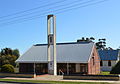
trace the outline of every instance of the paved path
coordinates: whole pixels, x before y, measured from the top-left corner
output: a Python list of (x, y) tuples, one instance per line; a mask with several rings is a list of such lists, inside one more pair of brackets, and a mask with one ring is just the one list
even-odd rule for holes
[[(68, 80), (62, 79), (62, 76), (54, 76), (46, 75), (42, 75), (44, 76), (40, 76), (35, 78), (17, 78), (11, 77), (1, 78), (4, 79), (11, 79), (24, 80), (40, 80), (53, 81), (65, 81), (78, 82), (105, 82), (115, 84), (120, 84), (120, 81), (109, 81), (105, 80), (107, 81), (103, 80)], [(17, 84), (25, 84), (23, 83), (16, 83)], [(29, 82), (28, 84), (30, 84)], [(14, 83), (14, 84), (15, 84), (15, 83)]]

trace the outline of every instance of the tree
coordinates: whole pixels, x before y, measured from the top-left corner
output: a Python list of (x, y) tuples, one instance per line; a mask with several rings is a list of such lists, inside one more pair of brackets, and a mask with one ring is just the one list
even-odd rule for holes
[(20, 55), (19, 50), (18, 49), (14, 49), (12, 54), (17, 57), (15, 58), (17, 59)]
[(96, 39), (92, 37), (88, 38), (82, 37), (82, 38), (77, 40), (77, 42), (92, 42)]
[(91, 39), (92, 41), (96, 39), (94, 37), (90, 37), (90, 41)]
[(106, 49), (106, 39), (104, 37), (103, 39), (99, 39), (98, 42), (96, 42), (97, 49)]
[(16, 59), (20, 56), (19, 51), (20, 50), (16, 49), (12, 50), (11, 48), (3, 48), (5, 49), (1, 49), (0, 60), (0, 66), (1, 64), (0, 68), (2, 65), (8, 64), (12, 64), (10, 65), (16, 66), (16, 62), (15, 64)]
[(1, 59), (0, 62), (1, 66), (6, 64), (10, 64), (14, 66), (17, 64), (15, 62), (17, 58), (15, 55), (1, 55), (0, 58)]
[(1, 55), (12, 55), (12, 49), (8, 48), (5, 48), (1, 50)]
[[(110, 47), (106, 47), (106, 39), (105, 38), (99, 39), (98, 38), (98, 42), (94, 42), (94, 41), (96, 39), (93, 37), (87, 38), (83, 37), (82, 38), (77, 40), (77, 42), (93, 42), (95, 43), (98, 50), (99, 49), (105, 50), (104, 49), (108, 50), (112, 50), (114, 49)], [(120, 48), (118, 48), (119, 49), (120, 51)]]

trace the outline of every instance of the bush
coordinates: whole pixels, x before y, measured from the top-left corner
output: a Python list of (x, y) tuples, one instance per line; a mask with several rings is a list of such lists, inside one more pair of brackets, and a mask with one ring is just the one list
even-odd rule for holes
[(120, 60), (112, 69), (110, 72), (110, 74), (120, 74)]
[(1, 72), (10, 73), (14, 73), (14, 67), (13, 66), (9, 64), (6, 64), (1, 67)]

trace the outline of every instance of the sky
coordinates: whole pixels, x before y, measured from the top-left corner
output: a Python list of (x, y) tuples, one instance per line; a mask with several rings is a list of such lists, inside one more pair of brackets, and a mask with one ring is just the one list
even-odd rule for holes
[[(119, 47), (120, 45), (120, 38), (119, 40), (120, 32), (120, 0), (70, 0), (20, 0), (0, 0), (0, 49), (7, 47), (14, 49), (19, 49), (21, 54), (22, 54), (28, 50), (32, 45), (37, 44), (42, 44), (47, 43), (47, 15), (52, 14), (56, 15), (56, 25), (57, 31), (56, 29), (57, 38), (56, 36), (57, 42), (76, 42), (78, 38), (79, 39), (83, 37), (93, 37), (97, 40), (96, 41), (100, 38), (106, 38), (107, 46), (115, 49)], [(103, 1), (105, 2), (100, 2)]]

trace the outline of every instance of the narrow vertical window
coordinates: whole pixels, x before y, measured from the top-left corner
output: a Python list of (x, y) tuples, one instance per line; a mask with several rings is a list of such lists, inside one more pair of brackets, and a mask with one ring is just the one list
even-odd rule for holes
[(93, 65), (95, 65), (95, 62), (94, 57), (92, 57), (93, 61)]
[(100, 64), (100, 66), (103, 66), (103, 63), (101, 59)]
[(108, 66), (111, 66), (111, 61), (109, 59), (108, 64)]
[(50, 34), (48, 37), (48, 43), (49, 45), (53, 45), (53, 34)]

